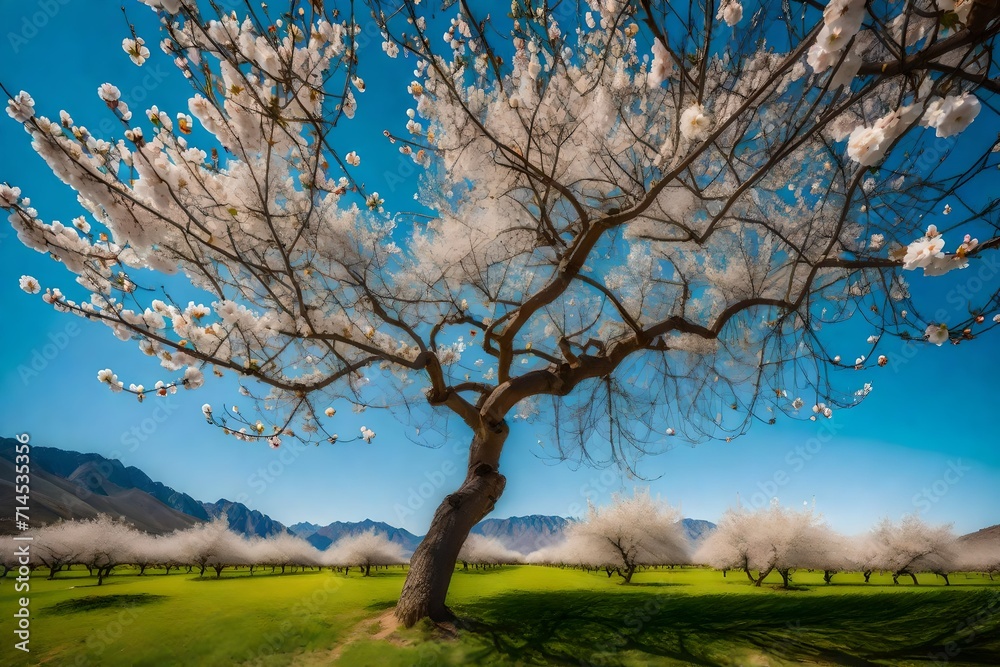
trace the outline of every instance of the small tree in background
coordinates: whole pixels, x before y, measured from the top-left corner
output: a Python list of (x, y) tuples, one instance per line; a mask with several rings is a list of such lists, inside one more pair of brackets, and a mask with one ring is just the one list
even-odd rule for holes
[(476, 566), (492, 566), (518, 563), (523, 561), (523, 556), (519, 553), (508, 549), (500, 540), (477, 534), (470, 534), (459, 553), (458, 560), (463, 563), (463, 568), (467, 570), (470, 563)]
[(772, 571), (778, 571), (786, 588), (790, 582), (790, 570), (799, 567), (818, 567), (834, 569), (826, 559), (826, 554), (834, 543), (833, 533), (819, 516), (809, 509), (798, 511), (782, 507), (775, 499), (769, 506), (752, 511), (741, 508), (727, 510), (721, 518), (716, 528), (701, 546), (695, 556), (695, 560), (723, 570), (734, 569), (743, 570), (754, 585), (759, 586)]
[(363, 570), (364, 577), (370, 576), (371, 567), (405, 564), (407, 560), (403, 552), (402, 546), (389, 540), (386, 536), (372, 529), (353, 536), (344, 536), (326, 550), (325, 560), (327, 565), (348, 568), (356, 566)]
[(948, 574), (955, 570), (958, 558), (956, 539), (950, 524), (936, 526), (928, 524), (916, 515), (908, 515), (896, 522), (887, 518), (880, 521), (870, 532), (865, 541), (867, 570), (879, 570), (891, 572), (894, 583), (898, 583), (899, 576), (909, 576), (914, 584), (918, 584), (917, 573), (930, 572), (942, 577), (946, 584), (950, 584)]
[(230, 530), (225, 517), (218, 517), (209, 522), (199, 524), (183, 531), (178, 531), (172, 535), (177, 542), (181, 557), (186, 564), (193, 564), (199, 568), (199, 576), (204, 576), (206, 569), (210, 567), (215, 570), (218, 579), (225, 567), (248, 564), (250, 560), (250, 544), (246, 539)]
[(571, 524), (566, 530), (568, 541), (577, 542), (577, 547), (595, 563), (612, 565), (626, 583), (630, 583), (637, 568), (642, 565), (663, 565), (689, 562), (688, 545), (679, 511), (664, 502), (652, 498), (647, 490), (633, 492), (632, 496), (614, 495), (610, 505), (603, 507), (589, 506), (587, 518), (580, 522)]

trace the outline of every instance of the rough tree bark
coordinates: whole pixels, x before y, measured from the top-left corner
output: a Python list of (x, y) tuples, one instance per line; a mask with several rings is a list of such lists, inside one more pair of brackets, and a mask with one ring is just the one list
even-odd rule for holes
[(472, 440), (466, 478), (458, 490), (446, 497), (436, 511), (427, 534), (412, 556), (409, 571), (396, 610), (396, 617), (409, 628), (424, 616), (436, 621), (450, 621), (455, 617), (445, 604), (448, 589), (457, 561), (459, 552), (473, 526), (491, 511), (504, 490), (506, 478), (498, 472), (500, 453), (510, 429), (502, 421), (496, 428), (479, 427)]

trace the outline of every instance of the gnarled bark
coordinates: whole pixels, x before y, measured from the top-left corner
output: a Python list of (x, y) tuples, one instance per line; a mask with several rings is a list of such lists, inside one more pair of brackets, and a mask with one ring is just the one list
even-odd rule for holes
[(412, 556), (409, 571), (395, 612), (396, 616), (405, 626), (410, 627), (425, 616), (434, 621), (451, 621), (454, 617), (445, 604), (448, 589), (457, 561), (459, 552), (473, 526), (491, 511), (504, 490), (506, 478), (498, 472), (500, 452), (508, 433), (506, 425), (502, 423), (492, 430), (483, 428), (474, 437), (470, 450), (469, 464), (466, 477), (459, 489), (446, 497), (436, 511), (427, 534)]

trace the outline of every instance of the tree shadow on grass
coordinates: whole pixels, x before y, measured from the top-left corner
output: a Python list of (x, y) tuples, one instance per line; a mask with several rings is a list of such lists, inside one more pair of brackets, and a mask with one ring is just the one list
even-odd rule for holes
[[(878, 661), (931, 661), (953, 641), (960, 647), (963, 664), (1000, 665), (1000, 598), (987, 591), (942, 591), (920, 594), (818, 596), (678, 595), (655, 591), (632, 590), (613, 593), (585, 591), (509, 592), (474, 602), (453, 605), (460, 618), (459, 626), (478, 644), (479, 661), (613, 666), (627, 664), (626, 652), (643, 654), (645, 660), (701, 665), (745, 664), (765, 657), (794, 663), (809, 662), (843, 665), (873, 665)], [(973, 628), (968, 619), (979, 619)]]
[(119, 594), (96, 596), (89, 596), (60, 602), (42, 609), (41, 613), (47, 615), (61, 615), (107, 609), (124, 609), (157, 602), (168, 598), (169, 596), (142, 593), (144, 594)]
[(376, 611), (381, 612), (393, 608), (397, 605), (398, 600), (395, 597), (391, 599), (377, 601), (365, 606), (366, 611)]

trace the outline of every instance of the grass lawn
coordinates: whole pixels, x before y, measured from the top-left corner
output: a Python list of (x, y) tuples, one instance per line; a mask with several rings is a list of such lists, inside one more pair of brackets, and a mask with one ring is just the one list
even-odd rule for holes
[(83, 571), (61, 572), (53, 582), (36, 575), (31, 581), (31, 653), (27, 655), (13, 649), (15, 594), (12, 577), (0, 580), (0, 665), (102, 666), (107, 665), (339, 665), (376, 667), (458, 665), (936, 665), (1000, 665), (1000, 584), (976, 574), (953, 574), (949, 588), (933, 575), (924, 575), (918, 587), (875, 574), (866, 586), (860, 574), (835, 575), (832, 585), (824, 585), (821, 573), (795, 572), (791, 591), (778, 588), (780, 576), (756, 589), (742, 573), (689, 568), (639, 572), (628, 587), (602, 573), (524, 566), (455, 573), (449, 603), (462, 619), (456, 630), (421, 624), (409, 631), (392, 627), (387, 614), (402, 587), (404, 571), (390, 568), (368, 578), (315, 571), (282, 575), (226, 573), (219, 580), (180, 573), (115, 574), (101, 587)]

